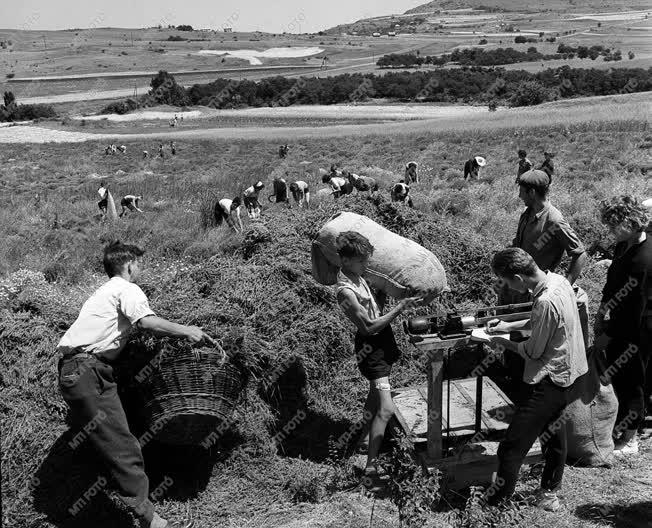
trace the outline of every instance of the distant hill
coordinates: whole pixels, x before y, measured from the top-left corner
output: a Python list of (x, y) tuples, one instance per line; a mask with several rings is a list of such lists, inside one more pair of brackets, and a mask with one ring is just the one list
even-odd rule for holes
[[(371, 35), (375, 33), (385, 34), (390, 33), (435, 32), (453, 25), (457, 27), (475, 25), (479, 27), (483, 25), (482, 14), (518, 12), (522, 13), (589, 12), (631, 10), (642, 10), (649, 9), (649, 4), (641, 0), (544, 0), (545, 4), (525, 4), (520, 0), (435, 0), (408, 10), (402, 14), (391, 14), (364, 19), (348, 24), (343, 24), (327, 29), (322, 33), (335, 34)], [(463, 17), (467, 15), (478, 15), (478, 21), (461, 24), (457, 23), (443, 24), (437, 22), (437, 17)]]

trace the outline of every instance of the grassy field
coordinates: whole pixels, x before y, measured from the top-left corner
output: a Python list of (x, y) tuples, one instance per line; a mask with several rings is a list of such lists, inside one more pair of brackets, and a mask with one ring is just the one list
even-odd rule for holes
[[(106, 241), (116, 238), (141, 244), (147, 249), (147, 269), (141, 282), (157, 314), (187, 323), (200, 324), (217, 337), (241, 331), (255, 344), (264, 373), (290, 361), (292, 366), (275, 384), (272, 393), (252, 378), (238, 407), (233, 428), (211, 451), (166, 448), (152, 441), (144, 450), (152, 489), (171, 477), (173, 484), (157, 502), (157, 508), (172, 519), (194, 518), (200, 527), (398, 527), (398, 509), (389, 500), (374, 500), (361, 492), (351, 449), (333, 450), (330, 443), (357, 422), (366, 388), (351, 356), (351, 331), (340, 315), (330, 288), (319, 286), (310, 277), (310, 238), (329, 216), (340, 209), (356, 210), (433, 250), (445, 266), (453, 292), (451, 301), (464, 311), (492, 301), (489, 264), (492, 252), (511, 242), (521, 207), (513, 184), (519, 147), (538, 163), (544, 149), (555, 151), (558, 171), (551, 196), (589, 249), (610, 244), (596, 212), (599, 199), (626, 192), (641, 197), (652, 196), (649, 172), (652, 135), (644, 112), (602, 111), (598, 100), (591, 111), (566, 103), (553, 112), (541, 107), (538, 119), (499, 116), (489, 125), (473, 120), (410, 131), (383, 127), (359, 136), (320, 135), (319, 129), (292, 142), (289, 158), (278, 160), (276, 139), (183, 139), (177, 156), (155, 161), (141, 160), (137, 153), (152, 146), (151, 138), (132, 138), (128, 156), (104, 156), (99, 142), (3, 145), (0, 154), (2, 175), (0, 201), (0, 275), (12, 289), (0, 308), (3, 525), (19, 527), (111, 527), (128, 525), (99, 493), (76, 517), (66, 511), (98, 476), (89, 453), (67, 449), (66, 407), (57, 390), (54, 347), (85, 299), (104, 280), (98, 258)], [(646, 439), (640, 455), (610, 469), (568, 468), (562, 493), (563, 510), (552, 515), (524, 506), (521, 520), (495, 522), (492, 527), (646, 527), (652, 513), (652, 442)], [(206, 211), (217, 197), (232, 196), (254, 181), (288, 173), (307, 180), (314, 191), (321, 186), (315, 169), (332, 163), (377, 177), (382, 189), (375, 201), (356, 195), (336, 204), (322, 201), (308, 211), (271, 206), (264, 210), (261, 225), (248, 225), (243, 237), (205, 226)], [(145, 214), (101, 225), (95, 203), (99, 179), (107, 180), (114, 195), (143, 194)], [(445, 493), (430, 517), (432, 526), (491, 526), (489, 513), (468, 521), (473, 508), (465, 506), (469, 491)], [(419, 162), (422, 182), (414, 188), (415, 211), (387, 204), (387, 189), (408, 159)], [(425, 382), (418, 355), (395, 324), (403, 355), (394, 372), (394, 387)], [(592, 260), (579, 283), (589, 294), (594, 313), (606, 272)], [(470, 155), (483, 155), (490, 161), (479, 182), (463, 182), (460, 168)], [(271, 438), (291, 420), (299, 408), (308, 416), (279, 446)], [(536, 485), (537, 470), (524, 469), (518, 490), (527, 495)], [(149, 342), (136, 335), (125, 354), (135, 358)], [(20, 279), (12, 274), (22, 268), (34, 271), (30, 279)]]

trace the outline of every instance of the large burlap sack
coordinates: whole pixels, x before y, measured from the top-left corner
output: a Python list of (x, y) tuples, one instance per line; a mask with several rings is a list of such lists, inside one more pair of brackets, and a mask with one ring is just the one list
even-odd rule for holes
[(618, 402), (612, 385), (602, 383), (600, 379), (601, 369), (598, 354), (589, 349), (588, 358), (588, 372), (577, 380), (571, 394), (571, 402), (567, 407), (565, 413), (567, 419), (565, 423), (568, 446), (568, 460), (578, 465), (595, 467), (600, 466), (608, 466), (612, 464), (614, 447), (612, 432), (617, 418)]
[(407, 296), (410, 289), (427, 294), (426, 302), (430, 302), (447, 287), (446, 275), (443, 267), (435, 255), (415, 242), (395, 234), (368, 218), (351, 212), (341, 212), (332, 217), (322, 228), (313, 240), (311, 253), (313, 277), (322, 284), (331, 285), (336, 283), (340, 264), (340, 260), (336, 248), (336, 238), (342, 232), (353, 231), (365, 236), (375, 248), (370, 260), (365, 278), (372, 286), (383, 291), (388, 295), (399, 299)]

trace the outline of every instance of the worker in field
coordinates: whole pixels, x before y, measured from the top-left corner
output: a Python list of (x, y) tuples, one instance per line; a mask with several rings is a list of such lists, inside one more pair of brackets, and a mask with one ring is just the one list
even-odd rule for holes
[(263, 182), (259, 181), (243, 191), (244, 202), (249, 218), (254, 219), (259, 219), (260, 217), (261, 205), (259, 201), (259, 195), (264, 187)]
[(122, 154), (126, 154), (127, 148), (125, 145), (120, 145), (118, 148), (118, 149)]
[[(550, 189), (549, 179), (545, 171), (531, 170), (522, 174), (519, 181), (519, 197), (526, 207), (519, 220), (512, 246), (525, 250), (534, 260), (538, 267), (544, 271), (556, 272), (565, 253), (569, 258), (569, 264), (564, 274), (569, 283), (573, 287), (580, 305), (580, 315), (586, 348), (588, 345), (589, 334), (588, 295), (574, 283), (581, 274), (588, 261), (588, 256), (580, 239), (558, 209), (551, 204), (548, 198)], [(519, 382), (524, 364), (521, 358), (506, 351), (504, 358), (506, 369), (505, 373), (513, 382), (511, 386), (513, 399), (518, 398), (523, 386)], [(498, 286), (498, 304), (503, 305), (528, 302), (532, 300), (530, 293), (515, 291), (504, 284)]]
[(170, 141), (170, 147), (171, 153), (172, 155), (176, 155), (176, 145), (174, 141)]
[(561, 486), (567, 454), (567, 439), (564, 410), (570, 401), (576, 379), (588, 371), (586, 353), (575, 293), (566, 277), (541, 269), (527, 252), (519, 248), (507, 248), (495, 254), (491, 266), (496, 276), (511, 289), (523, 295), (531, 293), (533, 300), (531, 319), (510, 324), (496, 320), (488, 322), (490, 332), (508, 332), (508, 328), (531, 329), (531, 338), (519, 343), (499, 337), (491, 337), (490, 346), (518, 354), (524, 361), (522, 380), (527, 387), (522, 399), (516, 403), (510, 424), (498, 448), (498, 468), (494, 482), (484, 497), (492, 506), (508, 500), (514, 492), (522, 463), (535, 441), (539, 438), (545, 462), (541, 479), (541, 486), (536, 493), (536, 504), (545, 510), (556, 511), (561, 507), (557, 493)]
[(299, 180), (290, 184), (290, 191), (292, 194), (294, 201), (299, 207), (303, 207), (304, 201), (307, 207), (310, 203), (310, 193), (308, 184), (305, 181)]
[(418, 175), (417, 171), (418, 165), (416, 162), (412, 161), (406, 164), (405, 171), (405, 175), (404, 180), (406, 184), (418, 183)]
[(553, 164), (554, 153), (546, 151), (544, 151), (544, 160), (538, 168), (538, 170), (544, 171), (549, 177), (549, 183), (552, 183), (552, 179), (554, 172), (554, 162)]
[(390, 323), (408, 307), (415, 306), (421, 301), (422, 297), (413, 297), (400, 300), (386, 315), (382, 313), (386, 297), (384, 293), (378, 292), (375, 298), (363, 276), (374, 249), (367, 238), (356, 232), (342, 232), (336, 239), (337, 251), (341, 261), (341, 269), (337, 275), (336, 293), (338, 304), (344, 313), (357, 329), (354, 341), (356, 359), (360, 372), (369, 382), (370, 386), (363, 413), (364, 435), (369, 432), (367, 459), (364, 475), (363, 484), (372, 491), (380, 491), (387, 480), (387, 476), (382, 474), (377, 465), (378, 456), (388, 421), (394, 415), (396, 408), (392, 398), (389, 379), (392, 365), (399, 358), (400, 354)]
[(241, 213), (242, 205), (240, 197), (238, 196), (232, 199), (225, 198), (218, 201), (214, 207), (214, 220), (217, 225), (221, 225), (224, 221), (236, 232), (243, 232), (243, 226), (240, 214)]
[(149, 152), (147, 150), (143, 150), (142, 152), (142, 156), (144, 160), (145, 159), (149, 157)]
[(128, 209), (129, 211), (143, 213), (143, 212), (139, 207), (139, 203), (142, 199), (142, 196), (126, 195), (121, 200), (121, 205), (122, 209), (119, 217), (123, 217), (127, 212)]
[(607, 371), (619, 402), (615, 434), (616, 438), (614, 455), (629, 456), (637, 454), (639, 450), (637, 429), (644, 424), (649, 395), (648, 374), (652, 353), (652, 240), (646, 232), (651, 221), (646, 208), (631, 196), (621, 195), (601, 202), (601, 220), (610, 230), (617, 243), (602, 294), (601, 304), (596, 315), (594, 328), (596, 349), (606, 351)]
[(331, 168), (331, 173), (325, 174), (322, 178), (322, 182), (330, 185), (332, 192), (333, 197), (337, 198), (343, 195), (351, 194), (353, 187), (349, 180), (341, 176), (333, 176), (333, 168)]
[[(286, 203), (289, 208), (290, 204), (288, 193), (287, 181), (285, 178), (277, 177), (273, 181), (273, 192), (268, 198), (270, 202), (275, 203)], [(286, 171), (285, 175), (287, 178), (288, 174)]]
[(104, 181), (102, 181), (99, 188), (97, 192), (99, 193), (100, 199), (97, 203), (102, 215), (102, 219), (106, 217), (108, 204), (108, 187)]
[(159, 145), (158, 150), (158, 154), (160, 158), (164, 158), (164, 146), (162, 142)]
[(94, 451), (110, 476), (115, 492), (111, 494), (122, 506), (136, 517), (140, 526), (152, 528), (171, 528), (176, 525), (159, 516), (149, 498), (149, 481), (144, 469), (144, 462), (139, 442), (130, 430), (117, 389), (113, 367), (133, 330), (149, 331), (157, 335), (184, 338), (193, 343), (206, 342), (215, 345), (215, 341), (197, 326), (188, 326), (168, 321), (155, 315), (149, 305), (148, 299), (136, 282), (141, 272), (143, 250), (136, 246), (114, 242), (104, 249), (103, 265), (109, 280), (93, 293), (83, 305), (78, 317), (62, 337), (57, 346), (58, 364), (58, 382), (63, 398), (68, 405), (73, 439), (83, 438)]
[(480, 156), (476, 156), (468, 160), (467, 160), (464, 166), (464, 179), (479, 179), (479, 172), (480, 168), (486, 166), (486, 159)]
[(533, 168), (533, 164), (527, 157), (527, 151), (520, 149), (522, 150), (518, 150), (518, 157), (519, 159), (518, 164), (517, 175), (515, 183), (519, 184), (520, 177), (523, 173), (527, 172)]
[(406, 203), (409, 207), (413, 207), (413, 203), (410, 194), (410, 187), (402, 180), (393, 185), (390, 191), (391, 200), (394, 202), (401, 202)]

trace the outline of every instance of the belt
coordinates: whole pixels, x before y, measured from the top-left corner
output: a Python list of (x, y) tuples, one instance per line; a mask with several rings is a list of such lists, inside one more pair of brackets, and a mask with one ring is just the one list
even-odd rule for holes
[(96, 354), (92, 354), (85, 352), (78, 352), (72, 349), (72, 351), (62, 354), (61, 358), (65, 361), (65, 360), (78, 359), (95, 359), (106, 363), (107, 361), (106, 359)]

